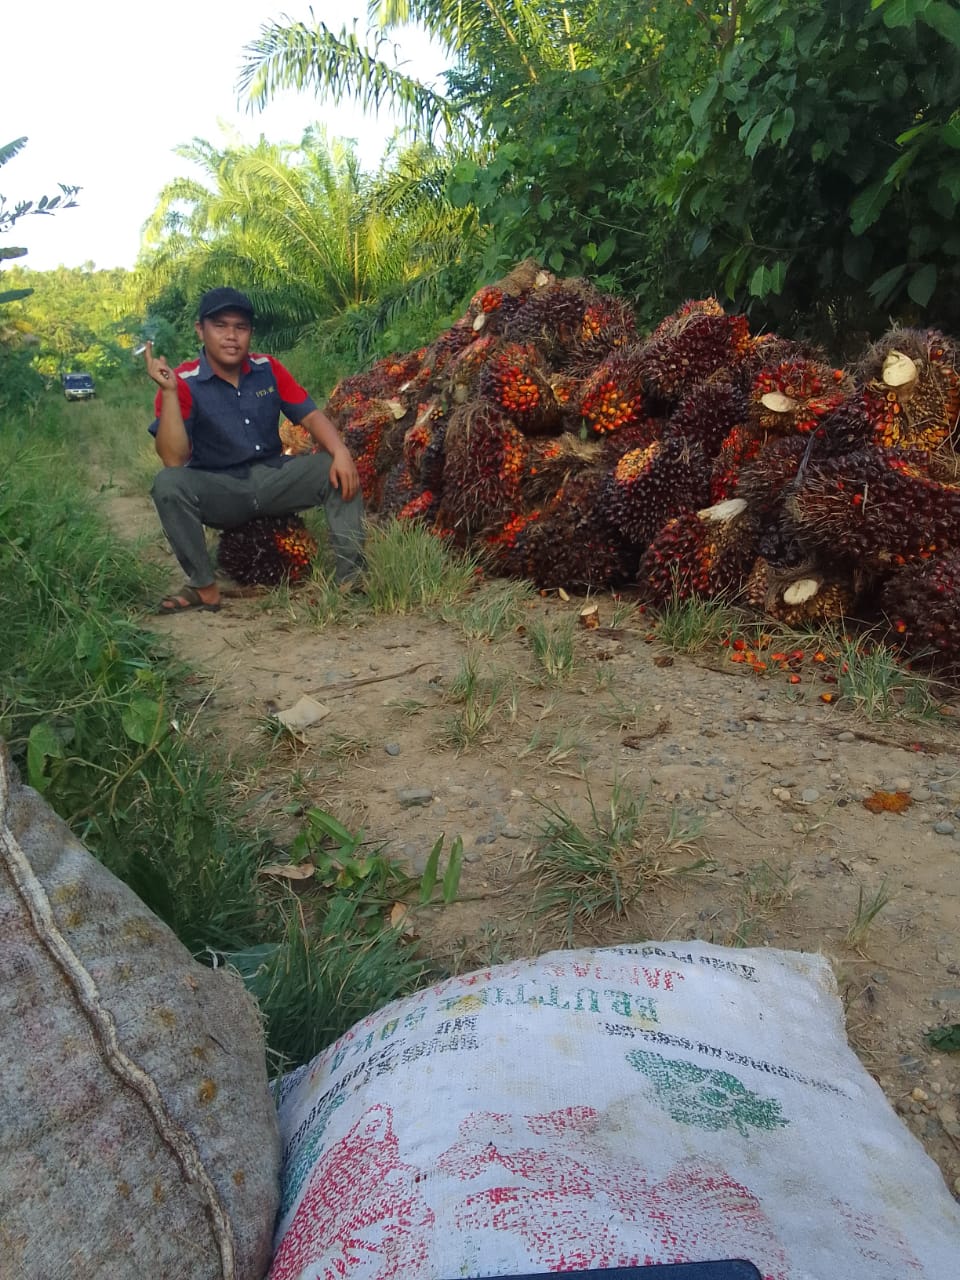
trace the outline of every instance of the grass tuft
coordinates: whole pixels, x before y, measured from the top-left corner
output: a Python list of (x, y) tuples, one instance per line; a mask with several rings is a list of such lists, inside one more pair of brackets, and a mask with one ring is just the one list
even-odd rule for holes
[(647, 888), (705, 865), (705, 859), (683, 867), (673, 860), (676, 854), (687, 851), (700, 836), (701, 829), (673, 810), (666, 833), (657, 835), (645, 821), (646, 797), (626, 795), (619, 784), (614, 785), (607, 807), (600, 809), (590, 794), (590, 823), (580, 824), (559, 806), (545, 805), (547, 815), (536, 836), (530, 863), (536, 875), (535, 906), (538, 911), (562, 918), (568, 945), (572, 945), (576, 929), (622, 917)]
[(366, 565), (363, 586), (369, 608), (376, 614), (405, 614), (421, 608), (429, 609), (448, 608), (463, 597), (476, 581), (477, 563), (473, 557), (450, 548), (419, 524), (394, 520), (369, 527), (365, 545)]
[(857, 907), (854, 919), (847, 931), (844, 940), (850, 948), (860, 949), (872, 925), (879, 915), (893, 900), (893, 896), (887, 889), (886, 879), (871, 896), (866, 896), (862, 885), (859, 886)]
[(576, 665), (575, 624), (571, 618), (564, 617), (551, 624), (542, 620), (533, 621), (527, 628), (527, 637), (536, 661), (547, 679), (553, 682), (562, 682), (574, 672)]
[(491, 582), (483, 585), (460, 606), (447, 606), (442, 615), (445, 621), (459, 623), (467, 639), (494, 641), (515, 629), (526, 615), (526, 605), (536, 597), (531, 584), (524, 582)]
[(736, 631), (741, 623), (741, 616), (736, 610), (721, 600), (708, 600), (697, 597), (681, 600), (675, 596), (661, 611), (656, 629), (658, 638), (662, 644), (675, 652), (687, 654), (701, 653), (718, 648), (725, 637)]
[(937, 704), (931, 693), (930, 683), (925, 677), (904, 669), (890, 649), (881, 644), (872, 642), (869, 637), (838, 637), (830, 651), (836, 652), (836, 674), (839, 694), (870, 720), (885, 721), (900, 715), (923, 720), (936, 715)]

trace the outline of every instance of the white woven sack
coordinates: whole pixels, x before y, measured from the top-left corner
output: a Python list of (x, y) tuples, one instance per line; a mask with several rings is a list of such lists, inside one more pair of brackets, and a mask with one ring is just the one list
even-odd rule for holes
[(1, 1280), (261, 1280), (269, 1264), (278, 1190), (279, 1147), (275, 1108), (268, 1090), (259, 1014), (237, 978), (201, 966), (135, 895), (89, 854), (37, 793), (19, 784), (0, 743), (0, 1262)]
[(960, 1212), (938, 1172), (847, 1045), (831, 969), (820, 956), (677, 943), (557, 953), (456, 978), (393, 1004), (359, 1024), (310, 1064), (284, 1079), (280, 1105), (283, 1197), (271, 1280), (435, 1280), (727, 1258), (749, 1259), (768, 1280), (939, 1280), (960, 1274)]

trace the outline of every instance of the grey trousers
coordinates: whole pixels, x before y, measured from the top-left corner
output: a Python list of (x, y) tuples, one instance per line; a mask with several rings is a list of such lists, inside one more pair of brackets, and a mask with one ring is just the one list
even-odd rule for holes
[(151, 492), (165, 534), (191, 586), (200, 587), (210, 585), (216, 578), (204, 538), (204, 525), (220, 529), (235, 527), (257, 517), (288, 515), (321, 505), (324, 509), (335, 559), (335, 575), (338, 583), (353, 579), (363, 566), (363, 505), (360, 493), (346, 503), (328, 479), (333, 458), (324, 452), (287, 458), (279, 468), (261, 464), (251, 465), (248, 476), (243, 478), (191, 467), (165, 467), (156, 475)]

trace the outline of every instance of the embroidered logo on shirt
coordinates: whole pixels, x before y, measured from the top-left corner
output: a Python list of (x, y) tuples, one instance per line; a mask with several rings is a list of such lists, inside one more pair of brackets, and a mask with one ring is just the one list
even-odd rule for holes
[(256, 392), (256, 396), (259, 398), (275, 393), (276, 389), (274, 384), (267, 388)]

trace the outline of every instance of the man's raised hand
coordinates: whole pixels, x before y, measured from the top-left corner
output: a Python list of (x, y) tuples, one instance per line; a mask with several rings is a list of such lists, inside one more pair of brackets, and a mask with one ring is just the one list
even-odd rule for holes
[(145, 364), (149, 377), (163, 390), (176, 390), (176, 374), (170, 368), (164, 356), (154, 357), (152, 340), (145, 343), (144, 354)]

